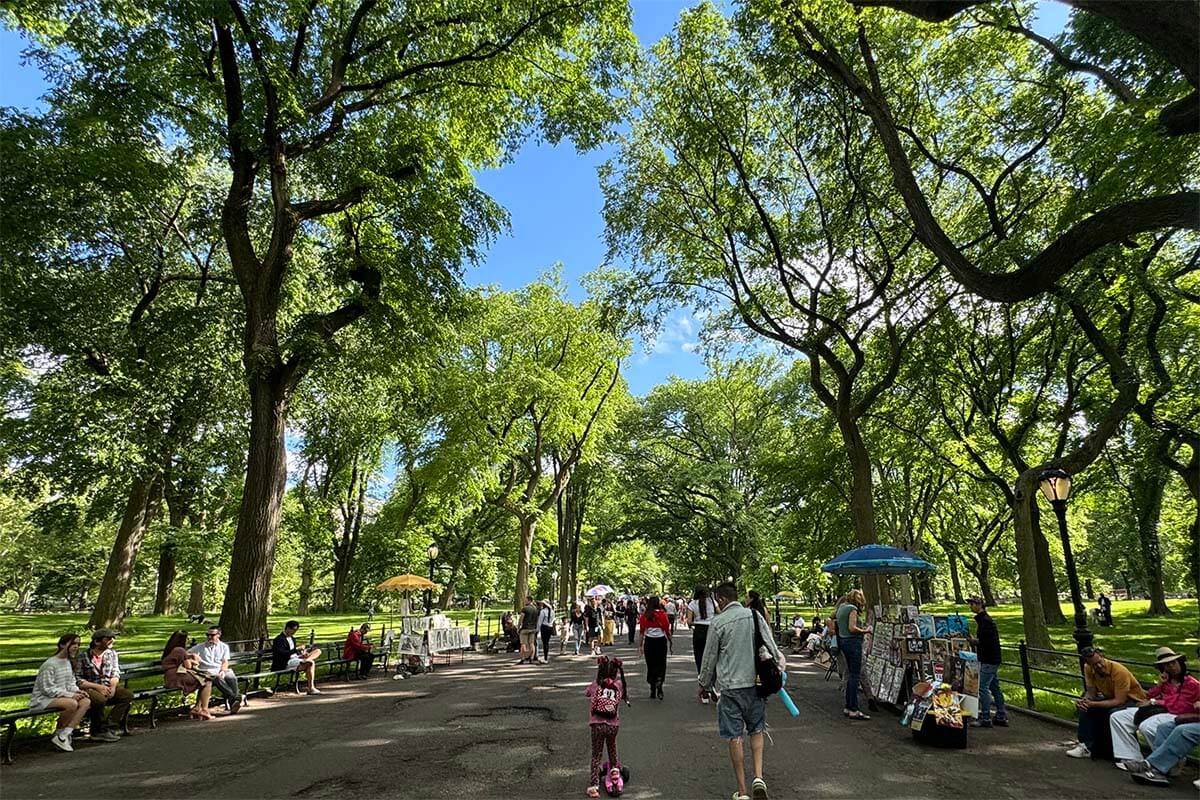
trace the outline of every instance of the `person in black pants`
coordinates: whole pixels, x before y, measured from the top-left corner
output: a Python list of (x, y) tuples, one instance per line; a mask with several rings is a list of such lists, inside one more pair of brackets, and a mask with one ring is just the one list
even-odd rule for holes
[(646, 609), (639, 619), (640, 636), (639, 651), (646, 663), (647, 681), (650, 687), (650, 697), (662, 700), (667, 657), (671, 647), (671, 635), (669, 619), (657, 596), (651, 596), (647, 601)]
[(638, 613), (638, 603), (636, 599), (629, 599), (626, 603), (625, 608), (626, 626), (628, 630), (628, 644), (634, 644)]
[[(716, 607), (714, 602), (710, 597), (706, 587), (698, 586), (695, 590), (692, 601), (685, 609), (686, 618), (693, 633), (693, 652), (698, 675), (699, 674), (705, 650), (710, 623), (716, 615)], [(710, 703), (711, 695), (707, 690), (701, 689), (699, 693), (700, 702), (706, 704)]]

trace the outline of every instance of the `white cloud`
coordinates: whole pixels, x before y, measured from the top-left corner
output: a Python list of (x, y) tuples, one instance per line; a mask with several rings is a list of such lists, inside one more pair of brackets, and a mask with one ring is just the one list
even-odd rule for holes
[(646, 342), (648, 349), (655, 354), (669, 354), (675, 352), (696, 352), (699, 347), (698, 335), (700, 324), (690, 310), (682, 309), (671, 313), (663, 323), (656, 336)]

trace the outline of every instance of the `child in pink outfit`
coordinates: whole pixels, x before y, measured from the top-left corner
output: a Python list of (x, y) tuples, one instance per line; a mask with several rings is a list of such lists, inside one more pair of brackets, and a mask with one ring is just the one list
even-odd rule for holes
[(600, 766), (605, 747), (607, 747), (610, 770), (619, 776), (620, 763), (618, 759), (616, 740), (619, 729), (619, 702), (629, 705), (627, 689), (622, 662), (618, 659), (601, 656), (598, 660), (597, 678), (587, 687), (585, 694), (591, 701), (590, 722), (592, 748), (590, 782), (587, 792), (587, 797), (599, 797)]

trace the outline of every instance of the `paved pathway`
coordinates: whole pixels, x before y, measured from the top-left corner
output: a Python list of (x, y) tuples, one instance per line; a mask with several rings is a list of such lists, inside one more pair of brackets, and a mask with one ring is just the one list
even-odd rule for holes
[[(412, 679), (325, 684), (321, 697), (282, 697), (259, 701), (234, 718), (203, 722), (173, 720), (115, 744), (82, 745), (71, 755), (37, 744), (18, 751), (16, 764), (0, 769), (0, 794), (5, 798), (156, 798), (161, 797), (294, 798), (582, 798), (587, 781), (589, 742), (584, 688), (595, 672), (590, 658), (557, 656), (550, 665), (516, 665), (516, 655), (470, 656), (463, 663)], [(836, 684), (823, 682), (819, 672), (804, 662), (793, 666), (792, 693), (802, 713), (794, 720), (773, 700), (768, 715), (774, 742), (766, 751), (766, 776), (773, 798), (1085, 798), (1196, 797), (1193, 770), (1166, 789), (1137, 786), (1115, 767), (1065, 758), (1060, 745), (1068, 730), (1017, 715), (1011, 728), (971, 732), (968, 751), (944, 751), (919, 747), (890, 713), (880, 712), (871, 722), (851, 723), (842, 718)], [(633, 774), (626, 798), (728, 798), (734, 787), (725, 744), (717, 738), (714, 707), (697, 704), (689, 634), (682, 630), (669, 665), (665, 701), (651, 701), (632, 647), (619, 644), (615, 654), (626, 658), (634, 705), (623, 711), (619, 750)]]

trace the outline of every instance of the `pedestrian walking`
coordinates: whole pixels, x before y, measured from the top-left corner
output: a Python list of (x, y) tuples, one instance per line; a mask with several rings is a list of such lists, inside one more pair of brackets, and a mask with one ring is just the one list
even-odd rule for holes
[[(711, 621), (716, 615), (716, 609), (715, 605), (705, 586), (696, 586), (692, 601), (688, 604), (685, 615), (693, 632), (693, 651), (697, 672), (699, 674), (706, 646)], [(699, 699), (702, 704), (709, 704), (711, 697), (710, 692), (702, 687), (699, 692)]]
[(639, 613), (638, 600), (631, 598), (626, 603), (625, 613), (628, 641), (629, 644), (633, 644), (635, 640), (636, 626)]
[(601, 653), (600, 644), (602, 617), (598, 598), (593, 597), (584, 610), (587, 641), (592, 655), (597, 655)]
[(572, 604), (569, 616), (569, 624), (571, 633), (574, 643), (574, 649), (575, 655), (579, 655), (580, 649), (584, 636), (584, 612), (581, 604), (577, 602)]
[(864, 634), (871, 632), (871, 626), (861, 626), (860, 616), (865, 604), (865, 597), (861, 589), (853, 589), (847, 596), (846, 601), (836, 610), (837, 632), (839, 649), (846, 661), (847, 673), (845, 680), (845, 706), (842, 714), (852, 720), (869, 720), (869, 716), (861, 712), (858, 705), (858, 694), (863, 656), (862, 651)]
[(541, 637), (544, 660), (547, 664), (549, 661), (549, 647), (550, 641), (555, 631), (553, 610), (550, 602), (547, 598), (540, 601), (539, 618), (539, 629)]
[(612, 601), (606, 599), (602, 606), (603, 616), (602, 645), (614, 645), (614, 621), (615, 609)]
[[(975, 727), (988, 728), (993, 726), (1008, 727), (1008, 720), (1004, 698), (998, 679), (998, 672), (1001, 661), (1001, 647), (997, 626), (986, 610), (986, 603), (980, 597), (974, 596), (968, 599), (968, 603), (975, 616), (977, 629), (974, 641), (980, 668), (979, 687), (979, 717), (971, 724)], [(996, 714), (994, 720), (990, 715), (990, 706), (994, 700), (996, 708)]]
[(537, 660), (537, 638), (539, 629), (540, 609), (531, 596), (526, 596), (525, 604), (521, 611), (521, 622), (519, 630), (521, 659), (519, 663), (532, 663)]
[(650, 698), (663, 699), (663, 685), (665, 678), (667, 656), (672, 647), (670, 623), (657, 595), (647, 599), (646, 609), (639, 620), (640, 636), (639, 651), (646, 665), (646, 678), (650, 688)]
[(599, 785), (601, 770), (601, 761), (606, 747), (608, 755), (608, 768), (606, 778), (610, 784), (623, 784), (621, 764), (619, 760), (616, 743), (620, 724), (620, 702), (630, 705), (622, 661), (602, 655), (598, 660), (596, 679), (585, 689), (585, 694), (590, 700), (589, 724), (591, 735), (590, 783), (587, 789), (587, 796), (593, 798), (599, 797)]
[(666, 598), (665, 608), (672, 633), (675, 631), (678, 608), (676, 603), (672, 597)]
[(718, 728), (720, 736), (729, 742), (729, 752), (737, 787), (732, 800), (748, 800), (744, 760), (744, 739), (749, 736), (754, 776), (750, 787), (755, 800), (767, 800), (767, 785), (763, 776), (763, 736), (766, 726), (766, 701), (756, 690), (757, 676), (756, 625), (764, 647), (782, 670), (786, 670), (786, 661), (775, 642), (769, 625), (763, 617), (737, 602), (737, 591), (734, 583), (726, 582), (716, 587), (715, 596), (717, 614), (709, 625), (708, 637), (698, 679), (701, 691), (719, 691), (718, 712)]

